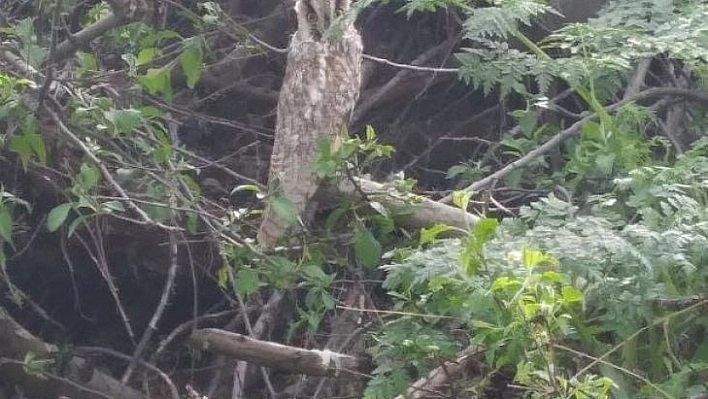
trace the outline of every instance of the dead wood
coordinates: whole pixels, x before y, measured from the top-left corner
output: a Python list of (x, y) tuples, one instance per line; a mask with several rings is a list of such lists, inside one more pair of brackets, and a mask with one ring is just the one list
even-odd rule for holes
[(352, 179), (342, 181), (337, 188), (338, 192), (334, 193), (328, 192), (329, 196), (343, 195), (358, 201), (378, 202), (391, 210), (395, 220), (401, 226), (413, 229), (418, 229), (436, 224), (445, 224), (466, 231), (478, 221), (479, 217), (452, 206), (431, 200), (425, 197), (407, 193), (400, 192), (390, 185), (384, 184), (361, 178), (356, 177)]
[[(454, 360), (445, 362), (440, 366), (431, 371), (428, 375), (420, 379), (411, 385), (404, 395), (400, 395), (395, 399), (419, 399), (430, 398), (451, 397), (446, 394), (440, 393), (450, 391), (450, 386), (464, 378), (472, 368), (474, 370), (476, 365), (484, 364), (484, 350), (481, 348), (470, 348), (460, 353), (461, 354)], [(481, 373), (475, 371), (473, 374), (480, 375)]]
[(47, 361), (51, 363), (58, 354), (59, 350), (56, 346), (46, 343), (34, 336), (13, 319), (4, 309), (0, 307), (0, 381), (19, 386), (29, 396), (35, 398), (55, 398), (63, 396), (79, 399), (144, 399), (145, 396), (108, 375), (96, 370), (83, 358), (76, 356), (70, 358), (62, 376), (46, 371), (29, 372), (23, 360), (27, 354), (31, 353), (34, 357), (32, 361), (37, 362)]
[(193, 332), (189, 339), (189, 343), (197, 348), (228, 356), (250, 363), (271, 368), (309, 375), (348, 378), (370, 371), (370, 364), (367, 358), (351, 356), (327, 350), (309, 350), (260, 340), (243, 335), (218, 329), (204, 329)]

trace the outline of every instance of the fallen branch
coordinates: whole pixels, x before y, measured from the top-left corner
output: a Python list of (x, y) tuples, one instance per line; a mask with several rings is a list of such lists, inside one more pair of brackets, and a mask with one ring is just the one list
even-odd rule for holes
[(481, 348), (471, 348), (464, 351), (454, 360), (445, 362), (440, 366), (431, 371), (428, 375), (420, 379), (411, 385), (404, 395), (397, 396), (396, 399), (420, 399), (432, 397), (450, 397), (447, 395), (439, 395), (439, 393), (447, 391), (450, 385), (463, 379), (466, 374), (482, 375), (483, 373), (476, 370), (472, 373), (467, 372), (476, 366), (484, 363), (485, 351)]
[(352, 356), (326, 350), (309, 350), (260, 340), (243, 335), (218, 329), (202, 329), (194, 331), (187, 341), (196, 348), (232, 357), (249, 363), (286, 371), (314, 376), (322, 376), (352, 378), (371, 371), (369, 359)]
[[(353, 177), (351, 181), (347, 179), (338, 185), (338, 193), (360, 201), (378, 202), (391, 210), (395, 220), (399, 225), (413, 229), (418, 229), (436, 224), (445, 224), (466, 231), (478, 221), (479, 217), (452, 206), (431, 200), (425, 197), (407, 193), (403, 193), (388, 185), (357, 177)], [(326, 194), (338, 194), (329, 192)]]
[(38, 397), (55, 398), (64, 396), (79, 399), (146, 399), (141, 393), (121, 383), (113, 377), (95, 370), (89, 363), (80, 357), (74, 356), (69, 359), (65, 368), (65, 375), (61, 376), (38, 370), (33, 372), (29, 372), (24, 360), (27, 355), (31, 353), (34, 358), (30, 361), (40, 365), (44, 362), (50, 362), (59, 355), (59, 349), (55, 346), (44, 342), (27, 331), (0, 307), (0, 381), (20, 386), (29, 397)]

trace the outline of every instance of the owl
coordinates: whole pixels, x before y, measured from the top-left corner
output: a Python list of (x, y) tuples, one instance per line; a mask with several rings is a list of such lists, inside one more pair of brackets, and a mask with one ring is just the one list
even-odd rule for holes
[(358, 98), (361, 82), (362, 40), (355, 28), (350, 10), (350, 0), (296, 0), (295, 7), (298, 28), (291, 40), (285, 74), (278, 100), (274, 146), (271, 158), (268, 187), (271, 202), (266, 207), (258, 234), (258, 241), (264, 248), (271, 248), (291, 226), (275, 213), (271, 205), (273, 199), (282, 196), (288, 199), (301, 222), (312, 211), (310, 201), (321, 183), (315, 175), (314, 170), (319, 144), (323, 139), (328, 140), (332, 147), (336, 147), (342, 133), (345, 129)]

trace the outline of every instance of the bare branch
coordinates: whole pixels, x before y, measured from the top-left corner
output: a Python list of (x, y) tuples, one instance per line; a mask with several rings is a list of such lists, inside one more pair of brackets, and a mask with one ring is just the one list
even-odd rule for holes
[(356, 377), (369, 371), (370, 365), (367, 359), (347, 355), (326, 350), (309, 350), (256, 339), (244, 335), (217, 329), (202, 329), (194, 332), (189, 339), (189, 343), (200, 349), (230, 356), (251, 363), (267, 367), (314, 376), (324, 376), (348, 378)]
[[(575, 135), (585, 123), (596, 118), (597, 114), (586, 114), (586, 115), (566, 129), (563, 130), (543, 144), (517, 160), (507, 165), (498, 171), (464, 188), (463, 191), (476, 191), (486, 187), (494, 182), (504, 178), (513, 171), (527, 165), (537, 158), (545, 154), (567, 139)], [(704, 104), (708, 104), (708, 94), (699, 91), (677, 88), (652, 88), (627, 97), (618, 102), (606, 107), (606, 111), (613, 111), (626, 104), (632, 102), (640, 101), (669, 96), (679, 97)], [(439, 200), (442, 203), (452, 203), (452, 193)]]

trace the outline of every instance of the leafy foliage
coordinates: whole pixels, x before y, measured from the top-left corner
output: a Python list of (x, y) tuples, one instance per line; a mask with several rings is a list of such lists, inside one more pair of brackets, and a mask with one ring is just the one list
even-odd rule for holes
[[(707, 289), (705, 266), (708, 256), (708, 199), (704, 180), (708, 172), (707, 142), (702, 141), (678, 159), (674, 167), (641, 167), (616, 180), (614, 191), (593, 197), (582, 209), (551, 196), (522, 209), (518, 218), (506, 220), (494, 237), (442, 241), (429, 248), (421, 248), (400, 261), (386, 266), (387, 277), (384, 285), (395, 300), (395, 309), (412, 314), (384, 327), (373, 352), (382, 368), (379, 378), (392, 376), (391, 371), (415, 362), (400, 345), (406, 335), (393, 323), (408, 323), (410, 329), (431, 328), (441, 345), (469, 345), (456, 339), (459, 329), (486, 349), (488, 366), (494, 369), (510, 363), (516, 367), (516, 380), (533, 397), (566, 397), (573, 389), (593, 397), (608, 397), (611, 389), (616, 397), (630, 397), (642, 392), (651, 396), (673, 397), (687, 390), (700, 390), (699, 371), (706, 360), (703, 351), (694, 351), (705, 346), (704, 321), (698, 309), (705, 299), (689, 300)], [(579, 352), (589, 360), (602, 357), (616, 365), (614, 369), (603, 365), (595, 376), (582, 367), (574, 373), (571, 360)], [(464, 268), (466, 253), (473, 253), (485, 266), (468, 274)], [(378, 380), (370, 386), (370, 397), (377, 397), (383, 382)], [(434, 364), (413, 370), (410, 380), (425, 374)], [(655, 362), (660, 356), (671, 356), (672, 364)], [(646, 370), (646, 378), (639, 378), (632, 370)], [(682, 313), (692, 314), (691, 320), (680, 321)], [(671, 303), (684, 303), (677, 312)], [(686, 373), (686, 367), (694, 369), (694, 373)], [(690, 337), (689, 343), (677, 337)], [(530, 244), (544, 252), (528, 248)]]

